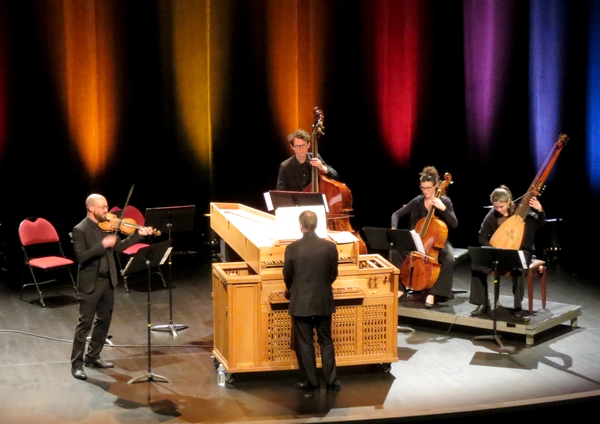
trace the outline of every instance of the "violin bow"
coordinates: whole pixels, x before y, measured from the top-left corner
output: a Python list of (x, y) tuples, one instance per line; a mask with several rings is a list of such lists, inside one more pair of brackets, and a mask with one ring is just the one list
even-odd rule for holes
[(118, 224), (116, 227), (114, 234), (115, 235), (117, 234), (121, 226), (122, 222), (123, 221), (125, 212), (128, 205), (134, 189), (135, 183), (133, 183), (130, 189), (125, 203), (121, 214), (120, 215), (119, 219)]

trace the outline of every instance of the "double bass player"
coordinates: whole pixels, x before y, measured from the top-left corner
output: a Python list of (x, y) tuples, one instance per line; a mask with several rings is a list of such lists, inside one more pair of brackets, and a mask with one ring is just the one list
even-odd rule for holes
[[(448, 227), (453, 229), (457, 227), (458, 223), (451, 199), (444, 195), (436, 197), (436, 190), (441, 182), (437, 169), (433, 166), (425, 166), (420, 174), (419, 180), (421, 193), (404, 206), (393, 213), (391, 217), (391, 229), (397, 229), (399, 219), (408, 214), (410, 218), (409, 225), (410, 229), (415, 229), (418, 223), (431, 212), (435, 212), (436, 219), (440, 220)], [(447, 238), (443, 243), (443, 248), (438, 252), (439, 274), (432, 286), (426, 290), (427, 294), (425, 301), (425, 307), (432, 308), (436, 301), (444, 301), (453, 297), (452, 290), (452, 283), (454, 267), (454, 257), (451, 245)], [(400, 269), (406, 259), (399, 251), (395, 250), (392, 253), (392, 262)], [(399, 285), (400, 291), (399, 297), (410, 287), (405, 287), (404, 283)]]
[[(317, 106), (314, 111), (316, 121), (313, 127), (312, 135), (300, 129), (289, 135), (287, 139), (295, 154), (280, 164), (276, 188), (279, 191), (297, 191), (317, 193), (322, 193), (325, 197), (328, 205), (327, 218), (327, 227), (329, 231), (344, 231), (351, 232), (358, 239), (360, 252), (367, 253), (366, 245), (362, 239), (359, 232), (353, 229), (350, 222), (350, 218), (352, 211), (352, 195), (348, 187), (340, 181), (337, 171), (325, 163), (318, 151), (318, 138), (323, 135), (324, 123), (324, 116), (322, 110)], [(312, 147), (311, 153), (307, 150)]]
[(276, 188), (277, 190), (286, 191), (302, 191), (311, 183), (312, 177), (312, 168), (316, 167), (321, 174), (333, 179), (339, 179), (337, 171), (325, 163), (320, 155), (314, 158), (310, 152), (311, 144), (311, 135), (302, 129), (298, 129), (287, 138), (294, 155), (284, 161), (280, 164)]

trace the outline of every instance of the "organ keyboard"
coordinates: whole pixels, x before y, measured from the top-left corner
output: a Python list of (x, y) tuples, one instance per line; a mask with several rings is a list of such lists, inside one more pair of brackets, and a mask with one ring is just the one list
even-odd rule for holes
[[(211, 228), (258, 274), (265, 278), (281, 278), (285, 249), (290, 241), (277, 241), (275, 215), (253, 209), (243, 205), (228, 203), (211, 203), (210, 214)], [(358, 241), (348, 243), (336, 244), (339, 256), (339, 262), (340, 266), (358, 267), (359, 246)]]
[[(334, 299), (361, 299), (365, 297), (366, 293), (361, 289), (357, 287), (348, 286), (346, 287), (333, 287), (333, 291)], [(288, 303), (289, 301), (285, 296), (285, 291), (272, 291), (268, 297), (270, 303), (275, 304)]]

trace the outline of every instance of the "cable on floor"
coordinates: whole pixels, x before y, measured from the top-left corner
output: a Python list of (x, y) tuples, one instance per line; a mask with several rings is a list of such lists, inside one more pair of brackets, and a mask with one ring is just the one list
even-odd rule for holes
[[(20, 334), (39, 338), (63, 343), (67, 343), (72, 344), (72, 340), (68, 340), (45, 336), (28, 332), (16, 330), (12, 330), (0, 329), (0, 333), (9, 333)], [(213, 348), (213, 344), (208, 345), (161, 345), (152, 343), (153, 347), (169, 348), (173, 347), (178, 348), (203, 348), (201, 349)], [(105, 343), (105, 347), (130, 348), (147, 348), (149, 344), (137, 345), (119, 345), (112, 343)]]

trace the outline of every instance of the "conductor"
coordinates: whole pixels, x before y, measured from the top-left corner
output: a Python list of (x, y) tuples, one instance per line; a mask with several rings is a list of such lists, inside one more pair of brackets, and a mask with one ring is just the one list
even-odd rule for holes
[(289, 312), (292, 317), (295, 350), (297, 355), (299, 367), (305, 379), (296, 383), (297, 388), (306, 392), (313, 392), (320, 388), (316, 367), (316, 357), (313, 340), (313, 329), (316, 330), (321, 353), (323, 375), (328, 393), (340, 391), (341, 385), (336, 378), (336, 368), (334, 347), (331, 332), (332, 318), (335, 308), (332, 286), (338, 274), (338, 255), (336, 247), (332, 242), (322, 239), (316, 234), (317, 216), (315, 212), (307, 210), (298, 215), (302, 237), (288, 245), (285, 250), (283, 274), (290, 303)]

